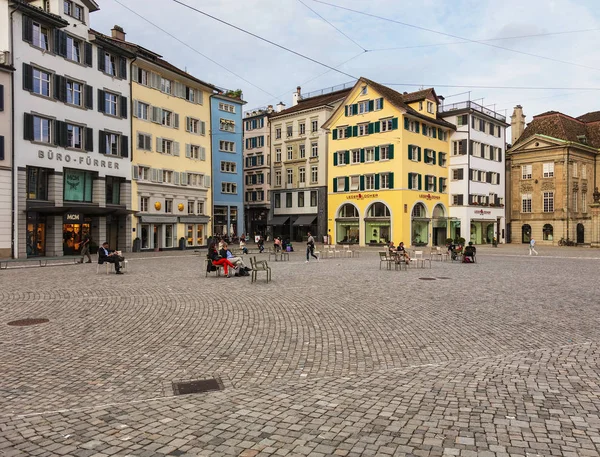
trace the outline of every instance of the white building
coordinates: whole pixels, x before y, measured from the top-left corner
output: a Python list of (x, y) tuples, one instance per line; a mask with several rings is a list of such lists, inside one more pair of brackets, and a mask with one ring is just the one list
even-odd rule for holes
[(16, 170), (14, 186), (16, 223), (13, 235), (16, 256), (59, 256), (79, 253), (82, 235), (89, 230), (95, 243), (109, 242), (112, 249), (130, 250), (131, 219), (130, 215), (131, 187), (129, 73), (132, 54), (104, 39), (89, 28), (91, 13), (100, 9), (94, 0), (65, 1), (61, 0), (0, 0), (0, 49), (8, 49), (12, 56), (18, 56), (14, 78), (14, 166)]
[(441, 116), (447, 121), (456, 125), (457, 129), (451, 138), (451, 144), (449, 165), (450, 221), (450, 236), (454, 238), (461, 237), (476, 244), (492, 243), (495, 237), (500, 244), (506, 242), (505, 223), (505, 171), (506, 129), (508, 125), (505, 117), (471, 101), (441, 106)]
[(9, 63), (11, 61), (9, 52), (0, 48), (0, 258), (6, 258), (11, 256), (12, 229), (12, 124), (12, 109), (11, 90), (12, 84), (11, 80), (14, 69)]

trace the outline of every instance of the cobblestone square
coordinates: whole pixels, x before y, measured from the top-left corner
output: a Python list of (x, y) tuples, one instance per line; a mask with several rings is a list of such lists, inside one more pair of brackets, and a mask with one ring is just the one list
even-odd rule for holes
[[(600, 301), (597, 295), (600, 252), (586, 248), (539, 248), (540, 256), (528, 256), (526, 246), (480, 247), (476, 265), (432, 261), (432, 269), (380, 270), (377, 252), (364, 250), (360, 258), (325, 259), (307, 264), (303, 253), (292, 253), (290, 262), (270, 262), (274, 280), (267, 284), (263, 276), (253, 285), (248, 278), (205, 277), (204, 256), (186, 252), (131, 255), (125, 276), (96, 274), (96, 264), (1, 270), (0, 275), (0, 456), (294, 456), (600, 456)], [(175, 397), (171, 382), (220, 377), (224, 390)], [(28, 327), (7, 326), (7, 322), (27, 318), (47, 318), (50, 322)]]

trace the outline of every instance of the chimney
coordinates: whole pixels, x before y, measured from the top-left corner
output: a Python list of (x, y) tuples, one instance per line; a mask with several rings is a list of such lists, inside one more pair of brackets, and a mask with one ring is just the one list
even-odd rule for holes
[(273, 111), (273, 105), (268, 105), (267, 107), (267, 111), (268, 113), (272, 113)]
[(284, 110), (286, 105), (282, 102), (280, 101), (276, 106), (275, 112), (276, 111), (278, 113)]
[(296, 106), (301, 99), (301, 88), (302, 87), (298, 86), (296, 91), (297, 92), (293, 93), (293, 97), (292, 106)]
[(522, 134), (525, 128), (525, 116), (523, 113), (523, 109), (521, 105), (517, 105), (514, 109), (513, 113), (511, 117), (511, 138), (513, 146)]
[(121, 26), (115, 25), (111, 31), (112, 37), (114, 39), (121, 41), (125, 41), (125, 38), (126, 34)]

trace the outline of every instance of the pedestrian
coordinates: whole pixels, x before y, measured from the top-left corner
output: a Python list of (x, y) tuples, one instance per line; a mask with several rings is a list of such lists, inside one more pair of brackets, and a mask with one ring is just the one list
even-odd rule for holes
[(275, 237), (274, 242), (274, 248), (275, 252), (280, 252), (281, 250), (281, 244), (282, 246), (281, 238), (279, 237)]
[(308, 237), (307, 242), (306, 259), (306, 263), (310, 262), (309, 261), (310, 256), (311, 256), (316, 259), (319, 260), (317, 256), (314, 253), (315, 244), (314, 239), (311, 234), (310, 232), (307, 233)]
[(262, 236), (259, 237), (258, 243), (259, 253), (263, 253), (264, 251), (264, 240)]
[(91, 237), (88, 231), (87, 230), (84, 234), (83, 239), (83, 243), (81, 247), (81, 260), (78, 262), (83, 264), (85, 256), (88, 258), (87, 263), (92, 263), (90, 252)]
[(242, 235), (240, 239), (239, 246), (242, 253), (247, 255), (248, 254), (248, 250), (246, 246), (246, 240), (244, 235)]
[(535, 240), (532, 238), (531, 237), (529, 244), (529, 254), (531, 257), (532, 253), (532, 252), (536, 254), (534, 255), (538, 255), (538, 252), (534, 249), (536, 241), (535, 243)]

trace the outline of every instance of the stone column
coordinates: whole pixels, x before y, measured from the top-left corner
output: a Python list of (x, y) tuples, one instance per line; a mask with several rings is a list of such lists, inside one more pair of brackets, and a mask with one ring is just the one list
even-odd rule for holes
[(46, 256), (51, 257), (56, 257), (63, 256), (63, 215), (58, 215), (48, 216), (47, 221), (46, 244)]
[(25, 168), (19, 168), (17, 172), (17, 203), (16, 207), (17, 217), (17, 233), (15, 243), (16, 241), (16, 253), (18, 258), (27, 258), (27, 212), (26, 208), (27, 202), (27, 188), (26, 190), (27, 173)]
[[(121, 251), (126, 252), (131, 252), (134, 238), (132, 231), (133, 217), (130, 215), (119, 216), (118, 243)], [(121, 183), (120, 188), (120, 202), (126, 205), (127, 209), (131, 209), (132, 193), (132, 186), (131, 181), (126, 181)]]
[(595, 203), (588, 205), (591, 213), (591, 247), (600, 248), (600, 203)]

